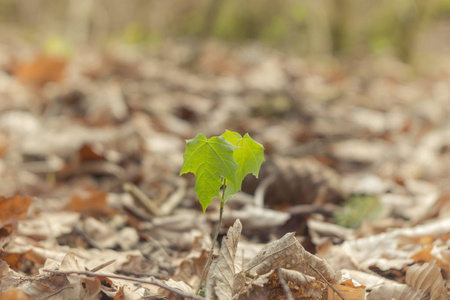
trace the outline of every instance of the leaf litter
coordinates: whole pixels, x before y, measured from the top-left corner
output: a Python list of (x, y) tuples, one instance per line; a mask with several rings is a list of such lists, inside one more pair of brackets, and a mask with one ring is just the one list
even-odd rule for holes
[[(193, 295), (211, 246), (211, 233), (217, 222), (218, 200), (214, 199), (204, 215), (194, 192), (194, 177), (187, 175), (179, 179), (184, 141), (202, 133), (206, 136), (221, 134), (227, 129), (242, 133), (247, 132), (267, 150), (259, 179), (248, 176), (236, 196), (230, 199), (224, 213), (223, 237), (207, 279), (205, 298), (215, 299), (412, 299), (449, 299), (450, 251), (450, 208), (448, 192), (450, 152), (448, 119), (450, 106), (448, 78), (444, 75), (438, 80), (430, 75), (411, 77), (402, 63), (372, 60), (359, 62), (354, 73), (338, 63), (327, 69), (318, 63), (255, 47), (251, 50), (259, 59), (248, 57), (246, 45), (217, 56), (213, 47), (204, 50), (195, 72), (179, 65), (173, 50), (158, 57), (138, 54), (129, 57), (95, 52), (79, 53), (64, 61), (36, 54), (32, 60), (6, 49), (1, 52), (21, 63), (14, 72), (3, 71), (0, 77), (0, 158), (0, 299), (163, 299), (204, 298)], [(225, 76), (218, 71), (219, 58), (234, 66)]]

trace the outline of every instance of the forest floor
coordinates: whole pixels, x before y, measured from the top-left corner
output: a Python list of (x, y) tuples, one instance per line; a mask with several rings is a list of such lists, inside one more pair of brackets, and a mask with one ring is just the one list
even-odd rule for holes
[(68, 58), (45, 55), (26, 45), (0, 47), (0, 299), (187, 299), (194, 296), (202, 269), (209, 255), (213, 235), (218, 221), (219, 202), (216, 198), (204, 214), (194, 191), (195, 177), (191, 174), (180, 176), (186, 140), (202, 133), (209, 137), (230, 130), (248, 134), (265, 147), (265, 159), (258, 180), (250, 175), (244, 181), (243, 190), (226, 203), (215, 262), (207, 278), (206, 297), (223, 299), (365, 299), (450, 299), (450, 194), (447, 189), (450, 182), (450, 71), (420, 76), (409, 66), (388, 58), (373, 58), (342, 62), (335, 60), (308, 60), (252, 45), (231, 49), (223, 45), (211, 44), (199, 50), (183, 44), (168, 44), (162, 54), (154, 56), (123, 48), (108, 53), (94, 50), (80, 50)]

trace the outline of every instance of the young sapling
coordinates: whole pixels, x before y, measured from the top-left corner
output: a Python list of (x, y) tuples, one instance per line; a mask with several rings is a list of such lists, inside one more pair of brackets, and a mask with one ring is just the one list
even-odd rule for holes
[(242, 182), (245, 176), (250, 173), (257, 177), (259, 173), (260, 167), (264, 159), (264, 147), (252, 139), (247, 133), (242, 137), (239, 133), (226, 130), (226, 132), (219, 136), (215, 136), (208, 139), (203, 134), (199, 134), (194, 138), (186, 141), (186, 148), (183, 158), (184, 162), (181, 170), (180, 175), (190, 172), (195, 175), (196, 181), (194, 190), (197, 194), (204, 213), (211, 203), (213, 198), (216, 197), (220, 199), (219, 221), (212, 244), (210, 254), (201, 274), (200, 283), (196, 293), (200, 290), (212, 258), (215, 245), (221, 225), (224, 203), (241, 190)]

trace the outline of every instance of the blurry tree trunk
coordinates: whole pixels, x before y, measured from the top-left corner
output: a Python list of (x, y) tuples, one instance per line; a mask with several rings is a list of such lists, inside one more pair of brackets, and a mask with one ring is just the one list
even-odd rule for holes
[(86, 44), (89, 38), (93, 3), (93, 0), (69, 0), (67, 11), (67, 20), (66, 27), (67, 34), (74, 43), (79, 44)]
[(330, 13), (331, 48), (333, 55), (340, 55), (344, 54), (348, 49), (350, 26), (350, 21), (352, 14), (352, 0), (333, 0), (333, 2), (331, 5), (332, 10)]
[(398, 22), (397, 35), (394, 41), (397, 56), (403, 61), (410, 64), (413, 61), (417, 38), (420, 31), (428, 17), (434, 5), (432, 0), (413, 0), (411, 1), (407, 1), (401, 12), (399, 12), (399, 18)]
[(209, 38), (210, 37), (212, 32), (213, 32), (215, 22), (218, 16), (224, 1), (222, 0), (210, 0), (210, 2), (206, 10), (206, 13), (203, 20), (202, 27), (199, 32), (199, 37), (203, 39)]
[(210, 38), (212, 33), (213, 33), (215, 21), (216, 21), (221, 9), (224, 2), (223, 0), (210, 0), (206, 8), (202, 24), (200, 29), (195, 39), (195, 44), (192, 56), (186, 63), (185, 67), (192, 68), (198, 60), (202, 55), (202, 50), (206, 41)]
[(307, 2), (308, 8), (307, 28), (308, 30), (308, 44), (309, 48), (308, 53), (316, 55), (329, 55), (331, 51), (330, 27), (329, 20), (327, 14), (327, 5), (324, 0), (311, 0)]

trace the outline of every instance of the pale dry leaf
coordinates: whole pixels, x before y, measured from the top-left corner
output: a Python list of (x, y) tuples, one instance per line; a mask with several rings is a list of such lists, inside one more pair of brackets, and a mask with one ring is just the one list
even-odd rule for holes
[(426, 293), (422, 291), (408, 286), (404, 284), (395, 283), (390, 285), (382, 285), (375, 288), (371, 291), (367, 297), (367, 300), (389, 299), (402, 300), (408, 300), (412, 299), (423, 300), (429, 299), (429, 297)]
[(206, 297), (210, 299), (216, 298), (221, 300), (224, 299), (232, 299), (233, 295), (233, 287), (235, 279), (235, 264), (236, 250), (242, 229), (242, 225), (239, 219), (237, 219), (232, 227), (228, 230), (227, 237), (222, 242), (221, 248), (217, 258), (212, 265), (207, 278)]
[(177, 289), (188, 294), (194, 294), (195, 292), (195, 290), (190, 286), (186, 283), (182, 281), (176, 281), (170, 278), (166, 283), (167, 286)]
[(115, 230), (107, 224), (103, 223), (92, 217), (89, 217), (79, 222), (78, 225), (79, 230), (82, 231), (85, 236), (93, 241), (97, 247), (102, 248), (100, 249), (107, 248), (112, 248), (116, 246), (118, 242), (119, 236)]
[(251, 260), (247, 269), (249, 272), (250, 270), (258, 274), (263, 274), (275, 269), (279, 264), (282, 268), (299, 271), (307, 275), (320, 279), (319, 275), (310, 267), (313, 267), (317, 270), (331, 283), (338, 283), (341, 278), (341, 273), (331, 268), (326, 261), (306, 251), (302, 245), (298, 242), (293, 233), (287, 233), (280, 239), (269, 244), (264, 248), (260, 252), (255, 258)]
[(348, 256), (359, 269), (367, 269), (373, 265), (377, 265), (380, 258), (387, 255), (387, 253), (395, 253), (396, 258), (410, 258), (411, 254), (407, 251), (403, 251), (400, 237), (403, 238), (419, 238), (425, 236), (433, 235), (438, 236), (447, 233), (450, 226), (450, 218), (443, 219), (434, 221), (414, 227), (395, 229), (391, 231), (378, 234), (367, 237), (345, 241), (342, 245), (334, 247), (340, 247)]
[(253, 233), (265, 233), (286, 223), (290, 219), (290, 214), (288, 213), (260, 207), (257, 207), (253, 205), (247, 205), (242, 208), (238, 210), (232, 210), (227, 213), (224, 217), (224, 223), (231, 223), (230, 220), (238, 219), (242, 220), (243, 225), (246, 229), (246, 232)]
[[(100, 281), (95, 278), (89, 278), (85, 276), (75, 275), (68, 275), (67, 278), (73, 287), (72, 292), (75, 297), (79, 297), (79, 299), (96, 299), (101, 290), (100, 287)], [(68, 253), (61, 262), (60, 271), (85, 271), (86, 269), (81, 262), (77, 259), (73, 253)]]
[(436, 265), (434, 259), (429, 263), (425, 263), (421, 266), (416, 264), (408, 268), (406, 272), (406, 283), (412, 287), (429, 293), (432, 300), (437, 300), (444, 299), (444, 294), (445, 290), (444, 281), (439, 267)]
[(287, 281), (290, 281), (294, 283), (299, 285), (303, 285), (316, 280), (313, 276), (306, 275), (299, 271), (286, 269), (284, 268), (280, 268), (281, 273), (283, 278)]
[(0, 295), (3, 295), (8, 289), (15, 288), (19, 288), (20, 286), (23, 282), (23, 278), (24, 276), (8, 267), (8, 271), (5, 275), (0, 281)]

